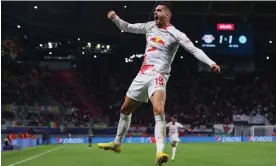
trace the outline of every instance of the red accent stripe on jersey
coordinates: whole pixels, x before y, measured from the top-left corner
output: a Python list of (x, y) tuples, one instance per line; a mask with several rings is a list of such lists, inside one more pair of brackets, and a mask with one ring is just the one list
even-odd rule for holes
[(143, 74), (146, 72), (144, 71), (150, 70), (154, 71), (155, 69), (154, 70), (154, 65), (151, 65), (147, 64), (146, 60), (147, 54), (144, 54), (144, 58), (143, 63), (139, 71), (139, 73)]
[(160, 28), (166, 30), (167, 30), (168, 27), (173, 25), (169, 24), (168, 26), (164, 25), (164, 26)]
[(154, 71), (154, 65), (142, 65), (140, 69), (139, 73), (143, 74), (146, 72), (144, 71), (150, 70)]
[(155, 51), (158, 50), (154, 47), (153, 47), (149, 49), (148, 48), (147, 52)]

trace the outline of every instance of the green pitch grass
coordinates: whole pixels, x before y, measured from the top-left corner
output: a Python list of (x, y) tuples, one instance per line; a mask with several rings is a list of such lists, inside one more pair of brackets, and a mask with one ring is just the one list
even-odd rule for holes
[[(126, 144), (123, 148), (123, 152), (119, 154), (109, 151), (100, 150), (95, 144), (92, 148), (90, 148), (83, 144), (79, 145), (74, 145), (55, 145), (39, 146), (35, 148), (29, 148), (19, 151), (15, 151), (5, 152), (1, 154), (2, 160), (1, 166), (79, 166), (138, 166), (154, 166), (155, 156), (155, 144)], [(187, 143), (183, 144), (179, 144), (178, 147), (175, 161), (170, 161), (162, 166), (276, 166), (276, 143), (206, 143), (190, 144)], [(165, 151), (170, 157), (171, 153), (171, 149), (170, 145), (166, 145), (166, 149)]]

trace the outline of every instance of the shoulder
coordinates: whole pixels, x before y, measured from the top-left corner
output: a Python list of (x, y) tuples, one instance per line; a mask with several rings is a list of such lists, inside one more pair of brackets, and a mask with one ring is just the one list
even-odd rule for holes
[(186, 34), (182, 32), (173, 26), (169, 26), (167, 29), (169, 33), (177, 39), (181, 38), (186, 37)]
[(149, 21), (151, 22), (146, 22), (145, 25), (147, 30), (148, 30), (152, 29), (155, 25), (155, 22), (153, 21)]
[(178, 126), (182, 126), (178, 121), (177, 124)]

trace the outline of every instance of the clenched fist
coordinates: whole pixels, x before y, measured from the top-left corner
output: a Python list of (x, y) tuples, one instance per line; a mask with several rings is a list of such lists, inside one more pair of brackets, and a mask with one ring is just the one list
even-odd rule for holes
[(110, 11), (107, 16), (109, 19), (114, 19), (116, 17), (116, 13), (114, 11)]
[(214, 64), (210, 66), (212, 67), (211, 68), (213, 72), (221, 73), (220, 72), (220, 66), (216, 65), (218, 64)]

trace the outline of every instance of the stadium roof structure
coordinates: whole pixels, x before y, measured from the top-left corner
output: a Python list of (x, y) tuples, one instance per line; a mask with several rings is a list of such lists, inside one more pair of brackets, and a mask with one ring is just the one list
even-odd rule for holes
[[(121, 33), (107, 18), (107, 14), (109, 10), (114, 10), (122, 18), (127, 21), (132, 23), (139, 22), (145, 22), (153, 19), (151, 14), (155, 6), (156, 2), (142, 2), (144, 1), (136, 2), (95, 2), (89, 1), (85, 2), (37, 2), (8, 2), (2, 2), (2, 21), (15, 26), (19, 25), (34, 34), (47, 35), (53, 35), (83, 37), (88, 37), (90, 38), (97, 34), (103, 36), (113, 36), (121, 35)], [(221, 22), (227, 23), (244, 24), (252, 25), (254, 35), (270, 36), (275, 35), (274, 31), (276, 27), (274, 23), (276, 19), (276, 2), (187, 2), (175, 2), (171, 2), (173, 14), (172, 23), (179, 29), (188, 33), (197, 33), (205, 25)]]

